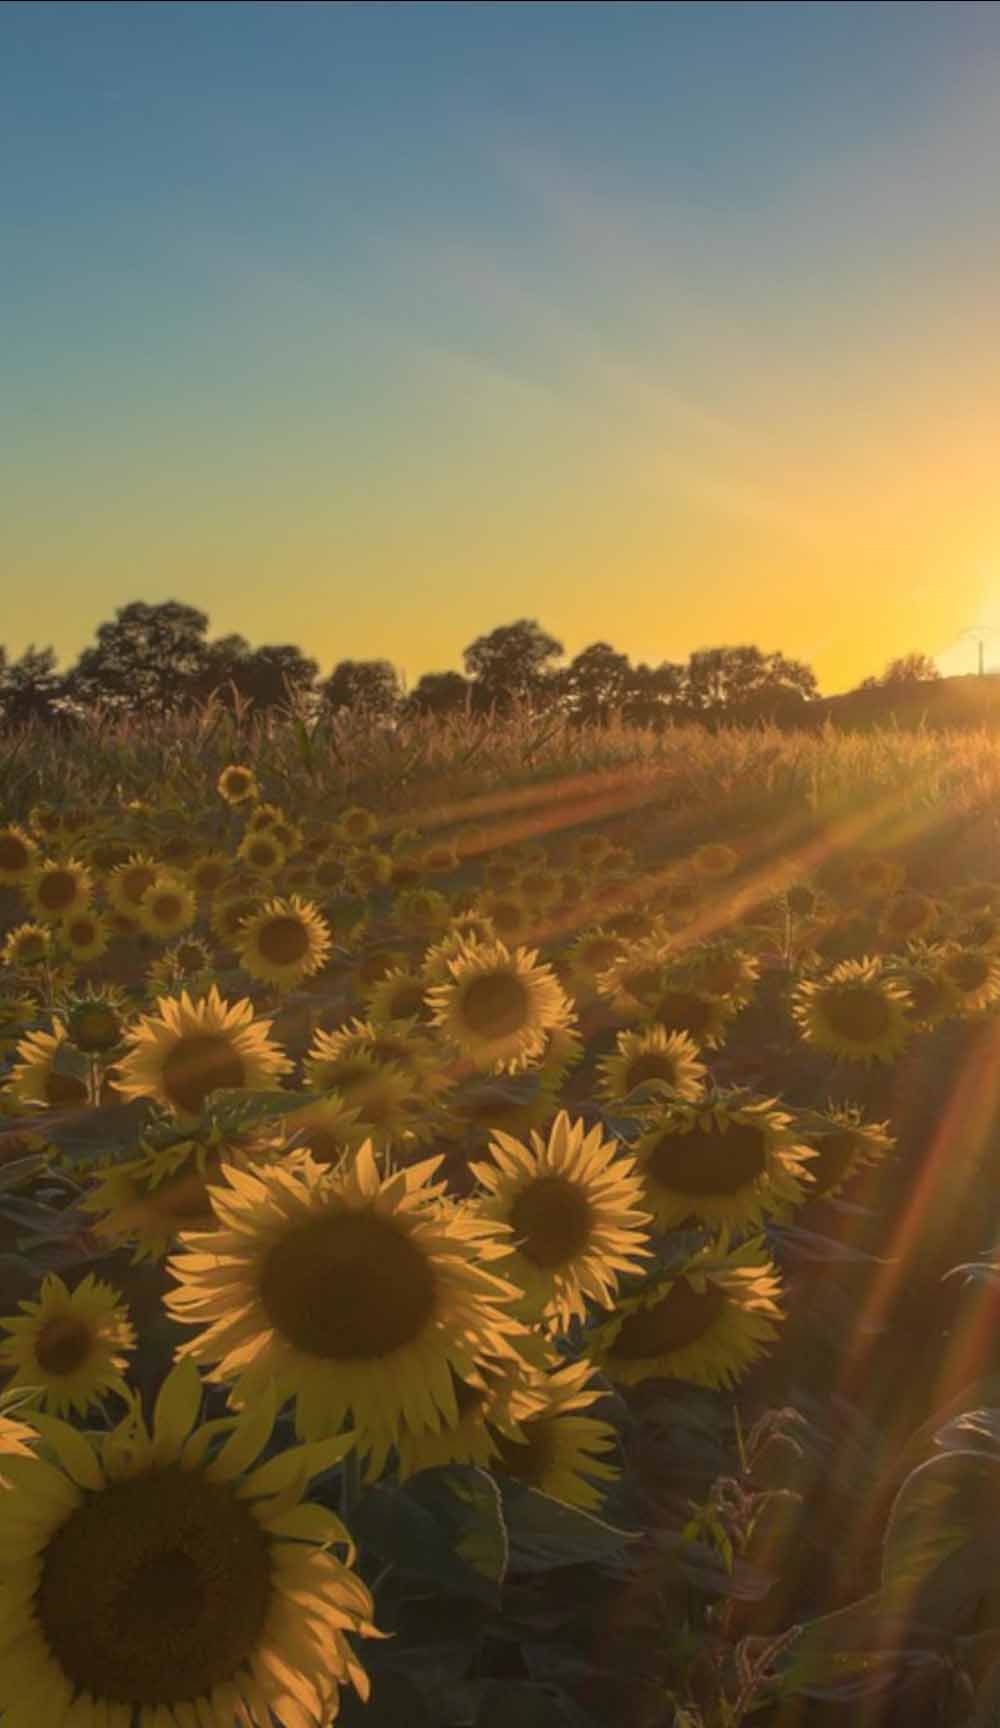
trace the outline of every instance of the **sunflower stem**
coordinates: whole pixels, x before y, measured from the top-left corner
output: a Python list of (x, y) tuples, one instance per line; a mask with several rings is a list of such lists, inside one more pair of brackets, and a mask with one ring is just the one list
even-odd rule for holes
[(341, 1510), (343, 1519), (349, 1530), (361, 1496), (361, 1470), (359, 1453), (356, 1447), (349, 1452), (344, 1460), (341, 1490), (342, 1498)]

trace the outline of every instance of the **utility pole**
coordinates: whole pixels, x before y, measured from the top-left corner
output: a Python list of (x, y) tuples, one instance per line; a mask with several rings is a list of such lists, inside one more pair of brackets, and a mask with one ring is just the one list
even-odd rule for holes
[(984, 676), (984, 637), (995, 634), (998, 627), (986, 625), (978, 625), (966, 629), (959, 633), (961, 638), (970, 636), (977, 640), (978, 652), (978, 676)]

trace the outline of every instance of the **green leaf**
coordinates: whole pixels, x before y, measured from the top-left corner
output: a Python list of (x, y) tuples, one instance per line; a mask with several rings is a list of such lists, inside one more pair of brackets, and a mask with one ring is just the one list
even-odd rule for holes
[(878, 1591), (842, 1609), (809, 1622), (800, 1628), (794, 1642), (777, 1659), (772, 1687), (778, 1697), (804, 1696), (818, 1699), (846, 1701), (877, 1693), (897, 1684), (901, 1671), (940, 1666), (941, 1659), (934, 1647), (940, 1634), (901, 1614), (888, 1614)]
[(149, 1100), (139, 1099), (120, 1105), (84, 1109), (60, 1118), (36, 1118), (35, 1128), (59, 1149), (63, 1161), (69, 1166), (94, 1159), (111, 1165), (136, 1155), (139, 1140), (150, 1113)]
[(626, 1545), (641, 1533), (620, 1530), (578, 1507), (569, 1505), (513, 1479), (504, 1479), (500, 1489), (509, 1543), (511, 1572), (541, 1572), (560, 1566), (587, 1563), (610, 1565), (621, 1562)]
[(993, 1587), (1000, 1558), (1000, 1456), (970, 1447), (934, 1457), (910, 1473), (899, 1490), (889, 1516), (883, 1541), (882, 1588), (884, 1601), (918, 1613), (921, 1619), (952, 1632), (961, 1630), (982, 1592)]
[(499, 1606), (501, 1588), (507, 1569), (507, 1539), (499, 1490), (489, 1473), (476, 1467), (454, 1465), (422, 1471), (397, 1488), (378, 1483), (361, 1498), (351, 1530), (359, 1542), (371, 1547), (400, 1570), (434, 1580), (441, 1588), (471, 1595), (491, 1606)]

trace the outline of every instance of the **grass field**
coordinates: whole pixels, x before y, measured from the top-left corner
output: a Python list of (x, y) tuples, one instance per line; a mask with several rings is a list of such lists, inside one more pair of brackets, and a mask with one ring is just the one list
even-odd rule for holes
[(1000, 743), (984, 731), (586, 730), (545, 715), (415, 721), (381, 735), (356, 720), (237, 722), (213, 708), (168, 726), (106, 725), (70, 745), (29, 730), (0, 743), (0, 1717), (11, 1728), (38, 1728), (73, 1705), (72, 1728), (406, 1723), (408, 1728), (689, 1728), (987, 1724), (1000, 1699), (1000, 1285), (997, 1159), (1000, 1056)]

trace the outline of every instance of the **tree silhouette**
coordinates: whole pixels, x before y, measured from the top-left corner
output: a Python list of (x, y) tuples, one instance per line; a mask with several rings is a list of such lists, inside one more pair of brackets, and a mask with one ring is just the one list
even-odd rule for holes
[(471, 684), (462, 674), (455, 671), (424, 673), (406, 699), (405, 712), (414, 715), (440, 715), (464, 711), (471, 696)]
[(207, 644), (207, 664), (196, 685), (195, 699), (202, 700), (212, 694), (226, 707), (234, 710), (237, 696), (259, 712), (281, 707), (288, 704), (290, 693), (310, 694), (319, 672), (318, 663), (290, 644), (264, 646), (253, 649), (239, 636), (229, 636)]
[(37, 649), (32, 642), (17, 661), (9, 662), (5, 648), (0, 644), (0, 718), (11, 727), (38, 721), (49, 725), (68, 726), (73, 725), (73, 716), (65, 710), (64, 679), (55, 669), (55, 654), (52, 648)]
[(484, 710), (495, 704), (500, 712), (516, 698), (538, 699), (551, 684), (552, 672), (547, 663), (563, 654), (563, 645), (542, 630), (535, 620), (520, 619), (477, 638), (464, 650), (463, 661), (467, 675), (473, 680), (473, 702), (477, 709)]
[(65, 679), (66, 694), (87, 706), (95, 700), (127, 712), (152, 712), (164, 715), (181, 707), (191, 698), (208, 663), (206, 636), (208, 614), (173, 600), (153, 606), (137, 600), (118, 610), (114, 620), (98, 627), (96, 645), (83, 651)]
[(622, 718), (628, 724), (653, 727), (660, 731), (672, 718), (683, 718), (684, 666), (666, 661), (654, 668), (643, 662), (631, 668), (626, 696), (622, 710)]
[(858, 688), (865, 689), (879, 688), (891, 685), (904, 685), (939, 680), (941, 675), (937, 665), (930, 656), (918, 651), (891, 660), (881, 675), (866, 678)]
[(766, 694), (791, 693), (807, 699), (818, 693), (815, 675), (805, 663), (787, 658), (779, 653), (766, 654), (753, 644), (697, 650), (690, 655), (685, 672), (685, 703), (694, 715), (719, 714), (721, 710), (749, 702)]
[(370, 718), (391, 719), (398, 713), (403, 697), (399, 676), (390, 662), (384, 659), (363, 661), (343, 660), (336, 665), (328, 678), (319, 685), (317, 694), (323, 706), (334, 713), (348, 708), (361, 710)]
[(596, 723), (606, 725), (613, 712), (621, 709), (629, 692), (632, 670), (627, 655), (617, 652), (606, 642), (598, 641), (581, 650), (564, 670), (555, 675), (556, 684), (572, 718), (578, 724)]

